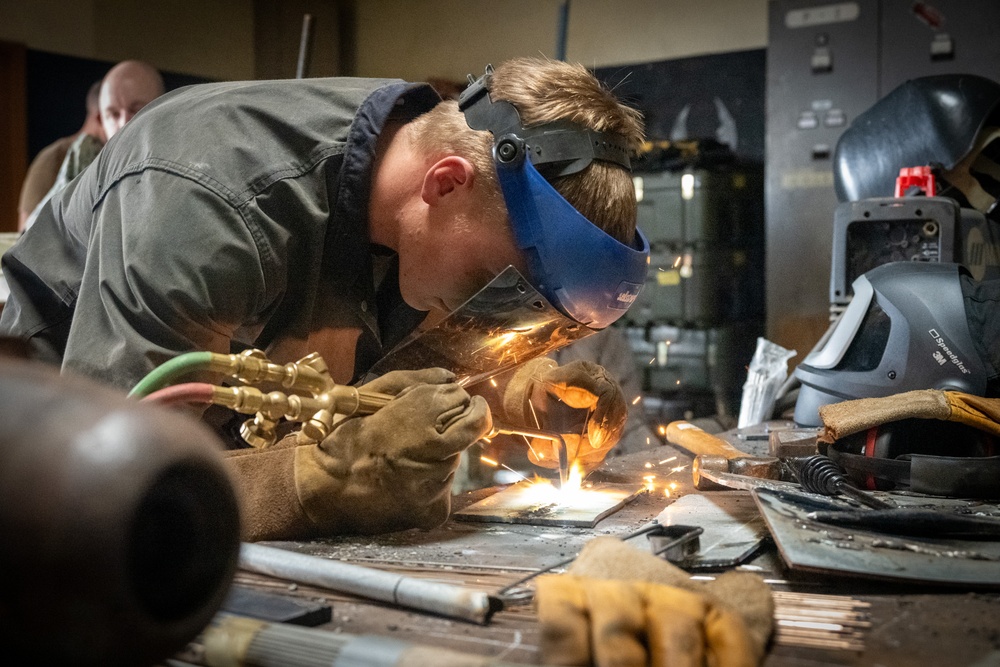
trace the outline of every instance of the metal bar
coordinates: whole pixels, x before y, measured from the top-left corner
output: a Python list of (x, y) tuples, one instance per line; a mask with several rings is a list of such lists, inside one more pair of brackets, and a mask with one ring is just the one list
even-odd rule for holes
[(311, 54), (311, 46), (313, 31), (313, 17), (310, 13), (303, 14), (303, 21), (300, 39), (300, 44), (296, 72), (296, 78), (299, 79), (305, 78), (308, 72)]
[(317, 586), (362, 597), (434, 613), (453, 618), (485, 624), (502, 603), (484, 592), (458, 586), (414, 578), (362, 566), (339, 562), (257, 544), (244, 543), (240, 550), (239, 567), (244, 570)]

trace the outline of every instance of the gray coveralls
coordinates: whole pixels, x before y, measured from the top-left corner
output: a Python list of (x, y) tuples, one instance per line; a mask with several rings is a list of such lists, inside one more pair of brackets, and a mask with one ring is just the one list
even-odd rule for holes
[[(208, 84), (179, 89), (149, 104), (110, 141), (93, 164), (43, 207), (35, 224), (3, 258), (3, 270), (12, 292), (0, 320), (0, 334), (28, 338), (38, 356), (127, 391), (154, 367), (184, 351), (230, 352), (231, 344), (266, 348), (274, 360), (290, 361), (316, 350), (327, 359), (336, 380), (347, 383), (424, 317), (401, 302), (391, 254), (369, 246), (367, 225), (369, 191), (376, 138), (389, 117), (409, 120), (433, 107), (440, 100), (429, 86), (398, 81), (336, 78)], [(309, 349), (308, 335), (321, 331), (328, 349)]]

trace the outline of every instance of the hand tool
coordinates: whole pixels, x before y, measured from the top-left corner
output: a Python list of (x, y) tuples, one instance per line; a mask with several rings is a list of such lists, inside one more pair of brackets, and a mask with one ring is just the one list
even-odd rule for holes
[(724, 440), (708, 433), (691, 423), (682, 420), (669, 423), (666, 429), (667, 440), (671, 443), (679, 446), (696, 455), (692, 468), (694, 486), (700, 490), (718, 489), (702, 473), (705, 469), (767, 479), (782, 479), (782, 467), (779, 459), (771, 457), (751, 457)]
[[(578, 449), (584, 445), (584, 440), (588, 437), (587, 432), (590, 410), (573, 408), (561, 401), (553, 399), (549, 401), (545, 422), (547, 427), (546, 431), (550, 436), (556, 433), (562, 434), (579, 433), (581, 441), (578, 445)], [(559, 468), (560, 486), (568, 481), (570, 463), (565, 439), (561, 438), (557, 441), (549, 437), (557, 448), (559, 459)]]
[(806, 490), (825, 495), (833, 495), (842, 494), (875, 510), (893, 509), (895, 506), (881, 500), (869, 493), (856, 488), (848, 482), (846, 475), (840, 467), (828, 457), (821, 455), (815, 455), (797, 461), (797, 475), (800, 483)]
[[(255, 414), (240, 429), (241, 436), (252, 446), (266, 448), (277, 440), (275, 428), (279, 419), (303, 423), (297, 437), (298, 444), (311, 444), (320, 441), (330, 433), (336, 415), (348, 416), (373, 414), (392, 400), (394, 396), (334, 383), (325, 362), (316, 352), (295, 362), (282, 365), (271, 363), (262, 351), (250, 349), (238, 354), (225, 355), (206, 352), (187, 353), (164, 363), (135, 386), (129, 395), (160, 403), (189, 402), (221, 405), (243, 414)], [(568, 480), (569, 465), (567, 446), (561, 434), (553, 431), (496, 423), (484, 438), (505, 434), (520, 435), (552, 441), (560, 463), (560, 484)], [(198, 383), (164, 386), (183, 375), (195, 371), (223, 373), (247, 384), (229, 387)], [(277, 391), (267, 392), (249, 385), (253, 383), (278, 384), (287, 389), (301, 391), (307, 394)]]

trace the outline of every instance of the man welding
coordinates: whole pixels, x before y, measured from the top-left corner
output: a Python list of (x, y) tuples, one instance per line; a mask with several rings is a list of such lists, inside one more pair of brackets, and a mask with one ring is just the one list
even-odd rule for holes
[[(508, 266), (514, 267), (575, 327), (603, 329), (625, 312), (644, 282), (649, 245), (635, 227), (636, 204), (627, 159), (643, 138), (639, 113), (622, 105), (583, 67), (552, 61), (520, 58), (504, 63), (477, 81), (458, 104), (440, 101), (428, 86), (390, 80), (324, 79), (208, 84), (175, 91), (147, 106), (108, 143), (96, 162), (40, 210), (37, 222), (2, 260), (12, 294), (0, 320), (0, 333), (26, 338), (37, 357), (126, 390), (163, 362), (187, 351), (257, 347), (280, 364), (318, 351), (338, 383), (354, 381), (423, 320), (457, 308)], [(319, 445), (235, 451), (229, 460), (243, 500), (249, 539), (374, 532), (440, 524), (448, 516), (450, 482), (461, 452), (490, 429), (491, 414), (484, 399), (468, 393), (445, 368), (389, 372), (365, 388), (398, 396), (374, 415), (346, 420)], [(561, 367), (539, 359), (521, 368), (492, 407), (499, 419), (522, 418), (531, 406), (544, 429), (549, 399), (589, 411), (588, 423), (567, 433), (573, 455), (593, 468), (619, 439), (627, 408), (617, 384), (596, 365), (580, 362)]]

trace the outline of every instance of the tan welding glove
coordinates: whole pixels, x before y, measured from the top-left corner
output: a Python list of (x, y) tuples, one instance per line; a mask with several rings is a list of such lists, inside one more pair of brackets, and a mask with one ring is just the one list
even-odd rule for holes
[(729, 572), (710, 582), (692, 582), (686, 572), (609, 536), (591, 540), (565, 575), (545, 575), (537, 581), (536, 602), (541, 629), (542, 660), (545, 664), (568, 665), (686, 667), (751, 667), (760, 663), (773, 627), (773, 603), (769, 589), (756, 574)]
[(966, 424), (1000, 437), (1000, 399), (980, 397), (961, 392), (934, 390), (916, 390), (886, 397), (860, 399), (821, 406), (819, 412), (825, 428), (820, 440), (829, 443), (879, 425), (911, 418), (938, 419)]
[[(514, 423), (549, 430), (563, 431), (550, 417), (559, 402), (570, 408), (588, 410), (589, 418), (571, 432), (563, 433), (567, 445), (570, 462), (580, 461), (586, 473), (596, 468), (622, 436), (627, 418), (628, 407), (619, 384), (599, 365), (592, 362), (579, 360), (560, 367), (554, 360), (542, 357), (528, 362), (521, 366), (510, 380), (504, 393), (503, 404), (504, 414)], [(558, 467), (558, 458), (550, 441), (534, 439), (528, 455), (533, 464), (551, 468)]]
[(397, 371), (364, 386), (367, 390), (396, 394), (395, 398), (373, 415), (349, 418), (339, 423), (321, 444), (231, 454), (228, 460), (242, 504), (245, 540), (296, 539), (335, 534), (372, 534), (416, 527), (431, 528), (444, 523), (450, 512), (450, 485), (462, 451), (489, 431), (492, 421), (484, 398), (470, 397), (447, 370), (431, 369), (424, 371)]

